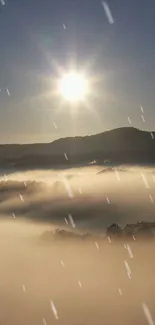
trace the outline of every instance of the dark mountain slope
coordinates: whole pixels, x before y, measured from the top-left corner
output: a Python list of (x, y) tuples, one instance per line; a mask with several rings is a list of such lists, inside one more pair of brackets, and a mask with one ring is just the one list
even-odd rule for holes
[[(103, 163), (103, 161), (108, 159), (114, 163), (126, 163), (130, 164), (141, 163), (155, 163), (155, 140), (152, 138), (155, 137), (155, 133), (143, 131), (130, 127), (125, 127), (112, 130), (102, 133), (94, 135), (82, 137), (72, 137), (59, 139), (51, 143), (42, 144), (6, 145), (0, 145), (0, 167), (9, 167), (13, 166), (18, 168), (22, 167), (27, 168), (42, 168), (60, 165), (85, 164), (95, 160), (99, 163)], [(66, 160), (65, 154), (68, 156)]]

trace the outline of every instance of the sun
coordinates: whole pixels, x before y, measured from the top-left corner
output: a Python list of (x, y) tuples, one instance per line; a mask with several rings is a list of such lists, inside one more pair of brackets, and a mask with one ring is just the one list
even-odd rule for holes
[(60, 93), (65, 100), (72, 102), (77, 102), (85, 100), (86, 96), (88, 92), (88, 82), (84, 75), (78, 73), (73, 71), (63, 75), (59, 81), (59, 87)]

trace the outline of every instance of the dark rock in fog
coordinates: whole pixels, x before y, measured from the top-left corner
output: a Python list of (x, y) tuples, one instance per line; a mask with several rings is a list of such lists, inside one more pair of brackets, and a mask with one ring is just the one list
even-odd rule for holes
[(122, 231), (120, 227), (116, 224), (115, 223), (111, 225), (107, 228), (106, 232), (107, 234), (107, 236), (114, 236), (118, 237), (122, 236)]
[(41, 237), (42, 240), (50, 241), (51, 240), (62, 240), (67, 239), (65, 240), (71, 239), (75, 239), (80, 240), (80, 239), (84, 240), (93, 238), (92, 237), (92, 234), (88, 233), (84, 234), (80, 234), (75, 232), (68, 231), (63, 229), (61, 229), (58, 228), (51, 231), (45, 231)]

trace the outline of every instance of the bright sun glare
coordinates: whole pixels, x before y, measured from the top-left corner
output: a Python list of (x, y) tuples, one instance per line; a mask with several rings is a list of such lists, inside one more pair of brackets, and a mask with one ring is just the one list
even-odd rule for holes
[(60, 92), (64, 99), (73, 102), (77, 102), (85, 99), (88, 89), (88, 85), (87, 81), (84, 76), (79, 74), (75, 72), (70, 72), (62, 77), (60, 80)]

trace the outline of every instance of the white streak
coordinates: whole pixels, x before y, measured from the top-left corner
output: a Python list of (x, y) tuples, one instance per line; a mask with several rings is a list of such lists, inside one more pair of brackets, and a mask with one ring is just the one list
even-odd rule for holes
[(74, 196), (74, 195), (69, 184), (68, 180), (64, 177), (63, 182), (67, 191), (69, 197), (73, 198)]
[(81, 289), (82, 287), (82, 285), (80, 281), (78, 281), (78, 283), (80, 287)]
[(144, 174), (142, 172), (141, 174), (142, 178), (146, 187), (146, 188), (150, 188), (150, 187), (146, 178)]
[(22, 195), (20, 194), (19, 193), (19, 198), (20, 198), (23, 203), (24, 201), (24, 199)]
[(127, 248), (129, 255), (131, 259), (133, 258), (133, 254), (129, 245), (127, 243)]
[(82, 194), (82, 189), (80, 188), (78, 189), (80, 194)]
[(108, 203), (109, 205), (110, 203), (110, 201), (108, 197), (106, 199)]
[(68, 159), (68, 157), (66, 153), (64, 153), (64, 155), (66, 159), (67, 161)]
[(53, 301), (50, 302), (53, 313), (57, 321), (59, 319), (57, 311)]
[(130, 280), (131, 278), (131, 270), (127, 261), (125, 259), (124, 263), (126, 268), (127, 274)]
[[(10, 93), (7, 87), (6, 90), (9, 97), (10, 95)], [(5, 4), (5, 3), (4, 2), (4, 4)]]
[(98, 250), (99, 250), (99, 246), (97, 242), (95, 242), (95, 244)]
[(64, 30), (66, 30), (66, 25), (64, 23), (63, 26)]
[(57, 128), (57, 126), (55, 122), (53, 122), (53, 126), (54, 126), (56, 130)]
[(133, 240), (135, 241), (136, 239), (134, 235), (132, 235)]
[(64, 263), (61, 259), (61, 263), (62, 267), (65, 267)]
[(110, 244), (111, 244), (111, 240), (109, 236), (107, 237)]
[(152, 203), (154, 202), (153, 198), (151, 194), (149, 194), (149, 197)]
[(14, 213), (12, 213), (13, 218), (15, 219), (16, 217)]
[(152, 131), (150, 134), (151, 134), (152, 139), (154, 139), (154, 135)]
[(141, 114), (142, 121), (145, 122), (144, 116), (142, 115)]
[(116, 177), (118, 181), (120, 181), (120, 177), (118, 172), (115, 168)]
[(68, 226), (68, 221), (65, 217), (64, 220), (65, 222)]
[(154, 325), (154, 321), (153, 320), (150, 312), (147, 305), (144, 303), (142, 303), (142, 305), (143, 311), (147, 320), (149, 325)]
[(119, 287), (118, 290), (118, 291), (121, 296), (122, 296), (122, 291)]
[(26, 288), (25, 285), (22, 285), (22, 288), (24, 292), (26, 292)]
[(43, 325), (47, 325), (46, 321), (43, 317), (42, 322), (43, 320)]
[(144, 110), (142, 106), (140, 106), (141, 112), (144, 113)]
[(76, 226), (74, 222), (73, 218), (71, 214), (68, 214), (68, 217), (73, 228), (77, 227)]
[(132, 124), (131, 120), (128, 116), (128, 121), (131, 125)]
[(103, 7), (108, 20), (110, 24), (113, 24), (114, 22), (114, 20), (111, 12), (108, 4), (104, 1), (103, 0), (102, 5)]

